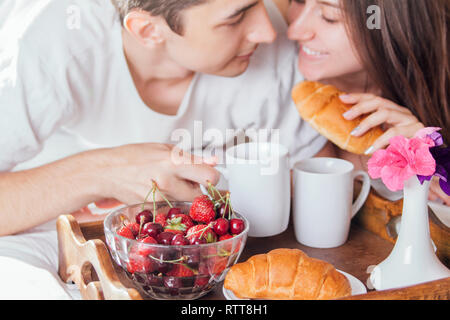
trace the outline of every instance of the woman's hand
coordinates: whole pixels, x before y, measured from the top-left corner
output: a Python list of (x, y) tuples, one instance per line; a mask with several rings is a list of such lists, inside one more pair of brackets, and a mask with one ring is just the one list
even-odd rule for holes
[(450, 206), (450, 196), (449, 196), (443, 192), (439, 184), (439, 178), (435, 176), (434, 176), (431, 181), (430, 185), (429, 196), (429, 200), (433, 201), (442, 200), (443, 204)]
[[(363, 120), (358, 127), (353, 130), (352, 135), (357, 136), (361, 136), (372, 128), (381, 125), (385, 131), (384, 134), (377, 139), (372, 146), (367, 149), (365, 153), (367, 155), (371, 154), (377, 150), (385, 147), (389, 144), (389, 140), (394, 136), (401, 135), (407, 138), (412, 138), (416, 132), (425, 126), (413, 115), (409, 109), (398, 105), (391, 101), (371, 94), (350, 94), (340, 96), (341, 101), (348, 104), (355, 104), (350, 110), (343, 114), (344, 118), (348, 120), (352, 120), (362, 115), (370, 114)], [(450, 206), (450, 197), (445, 194), (441, 189), (439, 185), (438, 179), (433, 178), (430, 185), (429, 200), (435, 201), (439, 199), (445, 204)]]
[(391, 138), (398, 135), (402, 135), (408, 138), (413, 137), (416, 132), (425, 126), (413, 115), (409, 109), (398, 105), (391, 101), (372, 94), (348, 94), (340, 96), (341, 101), (348, 104), (355, 104), (350, 110), (343, 114), (344, 118), (348, 120), (352, 120), (362, 115), (370, 114), (360, 124), (360, 125), (353, 130), (352, 135), (357, 136), (361, 136), (372, 128), (381, 125), (385, 131), (383, 135), (378, 138), (373, 145), (366, 150), (365, 154), (368, 155), (379, 149), (386, 147), (388, 145)]

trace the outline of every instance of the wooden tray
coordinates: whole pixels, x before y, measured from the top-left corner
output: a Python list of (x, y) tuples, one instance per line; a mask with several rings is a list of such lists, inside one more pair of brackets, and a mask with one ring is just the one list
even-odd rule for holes
[[(83, 299), (90, 300), (120, 300), (124, 299), (135, 300), (145, 299), (145, 295), (134, 288), (122, 269), (113, 262), (104, 241), (103, 225), (102, 221), (83, 223), (79, 224), (72, 215), (61, 215), (57, 221), (57, 227), (59, 246), (59, 273), (63, 281), (67, 282), (72, 281), (79, 287)], [(353, 296), (346, 298), (351, 300), (382, 299), (390, 299), (410, 300), (425, 299), (430, 300), (439, 299), (446, 300), (450, 299), (450, 278), (400, 289), (381, 291), (374, 291), (364, 295)], [(216, 289), (208, 299), (225, 299), (220, 290)], [(266, 237), (263, 242), (258, 239), (253, 243), (260, 247), (261, 243), (282, 243), (277, 238), (270, 242)], [(291, 238), (293, 234), (289, 233), (283, 238)], [(360, 237), (367, 238), (366, 233)], [(344, 248), (348, 251), (353, 248)]]

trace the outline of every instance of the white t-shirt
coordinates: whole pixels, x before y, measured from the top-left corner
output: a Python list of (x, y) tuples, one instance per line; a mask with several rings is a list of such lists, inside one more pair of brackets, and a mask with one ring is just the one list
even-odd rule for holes
[[(291, 165), (300, 159), (313, 156), (324, 146), (326, 140), (300, 118), (290, 96), (292, 86), (303, 79), (296, 69), (296, 46), (286, 38), (286, 25), (281, 15), (271, 1), (267, 1), (269, 12), (278, 36), (275, 44), (261, 45), (255, 53), (248, 70), (239, 77), (229, 78), (200, 74), (195, 76), (175, 116), (157, 113), (143, 103), (135, 87), (127, 66), (122, 47), (121, 26), (113, 6), (109, 0), (5, 0), (0, 6), (0, 17), (8, 16), (0, 32), (0, 43), (7, 43), (0, 50), (0, 147), (0, 171), (16, 171), (36, 167), (85, 150), (135, 143), (153, 142), (177, 144), (198, 154), (203, 149), (220, 148), (234, 139), (226, 129), (255, 129), (280, 130), (280, 142), (290, 149)], [(227, 141), (208, 141), (202, 137), (209, 130), (219, 130)], [(192, 146), (187, 139), (177, 139), (177, 134), (190, 133)]]
[[(153, 111), (143, 103), (137, 92), (129, 72), (123, 52), (120, 23), (115, 10), (109, 0), (1, 0), (0, 8), (0, 171), (17, 171), (36, 167), (79, 152), (96, 148), (117, 146), (131, 143), (154, 142), (177, 144), (198, 154), (203, 148), (222, 147), (230, 141), (208, 141), (201, 136), (209, 130), (220, 130), (225, 138), (227, 129), (279, 129), (281, 143), (289, 148), (292, 164), (303, 158), (311, 157), (323, 147), (327, 141), (300, 118), (290, 96), (291, 87), (302, 79), (296, 68), (296, 47), (285, 37), (287, 27), (281, 15), (271, 1), (265, 2), (278, 36), (274, 44), (259, 46), (247, 71), (239, 77), (227, 78), (201, 74), (195, 76), (175, 116), (164, 115)], [(40, 299), (77, 297), (61, 284), (57, 274), (57, 241), (54, 220), (44, 226), (40, 226), (18, 235), (0, 238), (0, 274), (22, 279), (20, 290), (13, 292), (41, 293)], [(174, 139), (173, 133), (189, 133), (194, 145)], [(2, 281), (0, 297), (8, 298), (12, 290)], [(24, 272), (24, 263), (30, 266), (29, 272)], [(14, 270), (22, 270), (14, 276)], [(48, 290), (39, 290), (43, 285)], [(45, 292), (54, 292), (46, 297)]]

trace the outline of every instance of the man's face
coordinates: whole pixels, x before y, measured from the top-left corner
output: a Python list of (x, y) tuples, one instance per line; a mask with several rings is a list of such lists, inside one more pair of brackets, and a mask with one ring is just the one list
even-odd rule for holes
[(241, 74), (247, 69), (252, 54), (260, 43), (269, 43), (274, 41), (276, 34), (272, 26), (262, 0), (210, 0), (203, 4), (186, 9), (180, 13), (183, 26), (183, 34), (180, 35), (172, 31), (168, 27), (164, 29), (166, 51), (170, 59), (182, 67), (192, 71), (222, 76), (233, 77)]

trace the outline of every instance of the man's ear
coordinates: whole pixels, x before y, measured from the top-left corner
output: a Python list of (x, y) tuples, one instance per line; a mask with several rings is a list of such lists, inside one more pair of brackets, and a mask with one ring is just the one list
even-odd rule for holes
[(146, 46), (156, 46), (164, 42), (164, 38), (161, 25), (162, 21), (161, 22), (162, 18), (153, 16), (149, 12), (142, 11), (133, 10), (126, 15), (123, 22), (124, 28), (134, 37), (141, 43)]

